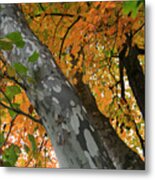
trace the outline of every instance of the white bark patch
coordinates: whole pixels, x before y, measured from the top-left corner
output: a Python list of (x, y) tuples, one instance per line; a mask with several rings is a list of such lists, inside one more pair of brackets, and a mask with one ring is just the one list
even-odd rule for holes
[(78, 118), (74, 113), (71, 117), (71, 121), (70, 122), (73, 129), (76, 135), (80, 134), (79, 133), (79, 131), (80, 123)]
[(16, 48), (15, 44), (12, 50), (12, 53), (15, 54), (17, 54), (18, 57), (20, 54), (20, 50), (17, 48)]
[(53, 87), (53, 90), (58, 93), (60, 93), (62, 89), (61, 90), (61, 86), (57, 85)]
[(49, 75), (48, 80), (54, 81), (55, 80), (54, 77), (50, 76)]
[(43, 87), (46, 89), (48, 89), (48, 87), (44, 82)]
[(83, 122), (84, 119), (81, 113), (81, 109), (80, 105), (76, 105), (78, 106), (72, 108), (73, 111), (75, 115), (77, 114)]
[(67, 130), (65, 131), (70, 132), (70, 130), (68, 126), (64, 123), (62, 123), (62, 129)]
[(96, 168), (96, 167), (92, 159), (91, 160), (90, 154), (86, 151), (84, 151), (84, 153), (89, 162), (90, 167), (92, 168)]
[(86, 141), (87, 147), (87, 148), (89, 152), (92, 157), (98, 156), (98, 151), (99, 151), (95, 141), (94, 140), (94, 139), (88, 129), (85, 129), (84, 132), (84, 136)]
[(59, 102), (57, 98), (53, 97), (52, 96), (52, 100), (56, 103), (59, 104)]
[(75, 102), (72, 100), (71, 99), (70, 104), (71, 106), (75, 106)]
[(25, 37), (25, 38), (22, 39), (24, 40), (26, 44), (25, 49), (24, 49), (28, 56), (31, 56), (33, 54), (31, 53), (38, 50), (36, 46), (33, 41), (30, 40)]
[(46, 58), (46, 55), (42, 53), (41, 56), (44, 58)]
[(90, 128), (94, 133), (95, 129), (91, 126), (93, 125), (89, 125)]
[(38, 60), (38, 64), (40, 68), (43, 64), (43, 63), (41, 59), (40, 57)]
[(71, 88), (71, 86), (68, 81), (65, 81), (66, 85), (70, 88)]
[(39, 101), (42, 101), (44, 98), (44, 93), (41, 91), (36, 91), (38, 98)]
[(51, 61), (53, 68), (56, 68), (56, 65), (52, 59), (51, 60)]
[(38, 67), (37, 64), (34, 64), (33, 69), (34, 67), (34, 71), (37, 71)]
[(82, 110), (83, 109), (86, 114), (87, 112), (84, 106), (82, 106)]
[(41, 83), (45, 89), (48, 89), (48, 87), (46, 83), (42, 80)]

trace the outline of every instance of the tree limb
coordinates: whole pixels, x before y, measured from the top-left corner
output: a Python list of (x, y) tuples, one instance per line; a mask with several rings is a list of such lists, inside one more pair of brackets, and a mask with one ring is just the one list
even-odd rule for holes
[(76, 20), (68, 27), (66, 32), (63, 37), (62, 40), (59, 53), (59, 58), (60, 60), (61, 56), (63, 48), (64, 42), (71, 28), (80, 20), (81, 16), (78, 16)]

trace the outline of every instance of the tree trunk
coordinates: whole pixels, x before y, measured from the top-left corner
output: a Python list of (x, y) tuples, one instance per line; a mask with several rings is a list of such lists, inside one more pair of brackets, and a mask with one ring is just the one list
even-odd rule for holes
[(137, 46), (134, 46), (129, 48), (129, 53), (127, 57), (123, 60), (124, 65), (126, 69), (126, 72), (128, 77), (129, 83), (134, 95), (138, 105), (142, 114), (144, 119), (145, 119), (145, 77), (139, 61), (137, 57), (140, 53), (141, 55), (141, 51), (139, 51)]
[[(16, 5), (1, 5), (0, 16), (0, 36), (4, 36), (9, 33), (17, 31), (20, 32), (25, 42), (24, 48), (20, 49), (14, 46), (11, 51), (3, 51), (4, 56), (8, 62), (12, 63), (16, 62), (21, 63), (28, 68), (28, 77), (22, 77), (23, 82), (26, 87), (26, 91), (28, 96), (41, 118), (54, 147), (59, 163), (61, 168), (102, 168), (107, 169), (122, 168), (122, 166), (117, 166), (112, 157), (108, 157), (111, 155), (105, 145), (101, 146), (100, 138), (91, 124), (91, 118), (78, 97), (75, 90), (63, 75), (54, 60), (50, 52), (35, 36), (30, 30), (26, 23), (22, 14)], [(141, 162), (134, 167), (132, 164), (136, 164), (137, 160), (136, 155), (132, 157), (132, 163), (126, 162), (127, 166), (123, 167), (127, 169), (143, 169), (145, 165)], [(28, 62), (28, 58), (35, 51), (39, 52), (39, 57), (38, 61), (34, 63)], [(113, 136), (111, 140), (117, 136), (114, 132), (114, 134), (109, 133)], [(116, 156), (121, 149), (116, 148)], [(116, 146), (116, 141), (115, 140), (112, 146)], [(29, 81), (30, 77), (35, 82)], [(105, 139), (108, 137), (108, 131)], [(128, 158), (124, 160), (128, 160)]]
[[(145, 119), (145, 77), (141, 66), (137, 56), (140, 54), (144, 54), (144, 50), (139, 49), (136, 45), (133, 48), (131, 45), (131, 39), (128, 44), (125, 44), (123, 49), (122, 50), (119, 55), (120, 60), (124, 67), (125, 67), (127, 76), (129, 81), (129, 84), (131, 88), (137, 103), (142, 114), (144, 119)], [(126, 57), (125, 55), (127, 51), (128, 48), (129, 50), (128, 54)]]

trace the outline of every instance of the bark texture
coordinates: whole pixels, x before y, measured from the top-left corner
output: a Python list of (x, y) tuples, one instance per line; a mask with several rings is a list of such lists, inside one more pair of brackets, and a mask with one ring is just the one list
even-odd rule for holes
[[(4, 36), (9, 33), (17, 31), (20, 32), (25, 42), (24, 48), (20, 49), (15, 46), (11, 51), (3, 51), (4, 56), (9, 63), (19, 62), (28, 68), (28, 75), (33, 79), (33, 83), (26, 77), (22, 77), (22, 80), (27, 90), (27, 95), (36, 109), (41, 118), (54, 147), (61, 168), (95, 168), (112, 169), (116, 168), (133, 169), (144, 169), (144, 164), (132, 151), (128, 149), (129, 153), (120, 153), (122, 146), (119, 150), (116, 139), (118, 139), (117, 136), (108, 124), (106, 120), (103, 127), (106, 132), (104, 138), (105, 142), (101, 147), (101, 142), (99, 137), (94, 128), (91, 124), (92, 120), (75, 91), (75, 90), (63, 75), (54, 60), (49, 50), (36, 38), (27, 25), (23, 15), (17, 7), (16, 5), (1, 5), (0, 16), (0, 36)], [(28, 58), (35, 51), (39, 52), (39, 58), (37, 62), (33, 63), (28, 62)], [(107, 143), (110, 136), (110, 146), (107, 146)], [(119, 159), (116, 164), (115, 159)], [(109, 153), (113, 150), (113, 154)], [(121, 159), (121, 154), (123, 155), (122, 160)], [(113, 148), (116, 146), (117, 144), (117, 148)], [(126, 149), (122, 149), (123, 152)]]

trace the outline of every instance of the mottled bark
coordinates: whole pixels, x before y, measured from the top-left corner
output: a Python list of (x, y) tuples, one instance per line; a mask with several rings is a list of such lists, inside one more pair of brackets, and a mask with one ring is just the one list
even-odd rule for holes
[[(109, 121), (105, 120), (103, 126), (105, 133), (103, 140), (103, 146), (101, 146), (101, 142), (99, 137), (94, 128), (91, 124), (92, 118), (83, 106), (74, 89), (69, 82), (65, 78), (56, 64), (48, 48), (43, 45), (39, 41), (30, 30), (26, 23), (22, 14), (19, 10), (16, 5), (1, 5), (0, 16), (0, 36), (4, 36), (8, 33), (16, 31), (20, 32), (25, 42), (24, 48), (20, 49), (14, 46), (14, 48), (10, 51), (3, 51), (4, 56), (9, 63), (19, 62), (26, 66), (29, 70), (28, 75), (33, 79), (33, 83), (29, 81), (29, 78), (23, 77), (23, 82), (27, 89), (27, 94), (41, 118), (54, 147), (61, 168), (97, 168), (112, 169), (116, 168), (131, 169), (143, 169), (144, 165), (132, 151), (127, 148), (125, 150), (132, 153), (123, 153), (125, 149), (121, 149), (123, 146), (117, 142), (118, 137), (110, 125)], [(35, 51), (39, 52), (39, 58), (37, 62), (33, 63), (28, 62), (28, 57)], [(121, 154), (123, 155), (122, 160), (121, 159)], [(112, 148), (113, 153), (110, 152)], [(109, 145), (107, 144), (109, 139)]]

